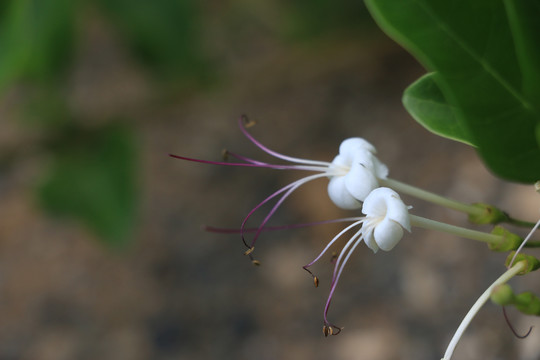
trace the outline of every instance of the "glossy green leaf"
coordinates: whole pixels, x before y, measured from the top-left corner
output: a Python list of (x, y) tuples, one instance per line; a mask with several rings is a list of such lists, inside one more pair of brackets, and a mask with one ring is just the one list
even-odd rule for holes
[(433, 79), (449, 105), (455, 110), (454, 114), (470, 136), (470, 141), (476, 145), (479, 153), (489, 168), (501, 177), (511, 180), (530, 183), (540, 179), (540, 150), (534, 134), (535, 128), (540, 121), (540, 97), (537, 90), (539, 82), (526, 80), (537, 78), (540, 66), (537, 46), (540, 42), (540, 33), (537, 29), (540, 0), (532, 0), (526, 5), (520, 0), (497, 1), (487, 0), (399, 0), (366, 0), (368, 7), (381, 28), (419, 59), (428, 70), (436, 73)]
[(510, 26), (515, 43), (515, 49), (520, 67), (522, 70), (522, 86), (523, 92), (528, 99), (533, 102), (538, 109), (540, 102), (540, 5), (540, 1), (536, 0), (504, 0)]
[(55, 215), (79, 220), (90, 228), (107, 244), (115, 247), (127, 244), (132, 238), (135, 222), (137, 202), (137, 159), (134, 140), (131, 133), (124, 129), (115, 127), (90, 132), (77, 130), (64, 133), (58, 140), (53, 152), (54, 161), (48, 175), (39, 188), (38, 194), (44, 209)]
[(428, 130), (440, 136), (465, 143), (469, 145), (473, 145), (472, 140), (466, 128), (460, 123), (459, 118), (455, 116), (454, 110), (446, 101), (441, 91), (434, 81), (432, 73), (425, 75), (409, 86), (405, 91), (403, 97), (403, 104), (412, 117)]

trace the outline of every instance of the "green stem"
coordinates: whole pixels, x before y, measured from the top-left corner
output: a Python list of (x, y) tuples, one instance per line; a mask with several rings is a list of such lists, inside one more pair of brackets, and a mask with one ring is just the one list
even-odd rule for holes
[[(479, 224), (488, 223), (494, 223), (505, 222), (516, 226), (532, 228), (535, 224), (534, 223), (513, 218), (502, 211), (490, 205), (484, 204), (467, 204), (444, 197), (404, 183), (396, 180), (387, 178), (388, 179), (378, 179), (380, 184), (391, 188), (399, 192), (455, 210), (461, 212), (468, 214), (471, 222)], [(494, 217), (490, 217), (490, 215), (498, 215)], [(482, 222), (477, 221), (481, 218)], [(494, 214), (490, 213), (490, 209)]]
[(512, 218), (513, 217), (508, 216), (506, 222), (515, 226), (531, 228), (535, 226), (535, 223), (521, 220)]
[(520, 261), (502, 275), (489, 286), (486, 290), (478, 299), (466, 315), (455, 333), (448, 346), (444, 356), (441, 360), (450, 360), (456, 347), (458, 342), (472, 320), (480, 309), (490, 297), (491, 293), (494, 288), (507, 282), (513, 277), (526, 268), (526, 261)]
[(388, 179), (379, 179), (380, 184), (391, 188), (395, 190), (418, 198), (427, 201), (458, 211), (466, 213), (470, 215), (475, 215), (479, 216), (483, 214), (482, 210), (474, 206), (459, 202), (418, 188), (392, 179), (386, 178)]
[(492, 244), (496, 244), (502, 241), (504, 241), (504, 237), (497, 235), (492, 234), (451, 225), (444, 223), (421, 217), (414, 215), (410, 215), (411, 224), (415, 226), (427, 229), (440, 231), (452, 234), (461, 237), (465, 238), (479, 241)]

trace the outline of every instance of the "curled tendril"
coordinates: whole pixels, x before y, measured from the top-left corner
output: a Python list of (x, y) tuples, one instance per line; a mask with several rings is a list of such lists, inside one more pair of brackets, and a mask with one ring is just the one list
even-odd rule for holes
[(524, 339), (528, 337), (531, 333), (534, 326), (530, 326), (529, 329), (526, 334), (522, 335), (518, 334), (511, 322), (506, 311), (506, 307), (504, 305), (502, 308), (504, 317), (507, 324), (510, 329), (516, 338), (520, 339)]

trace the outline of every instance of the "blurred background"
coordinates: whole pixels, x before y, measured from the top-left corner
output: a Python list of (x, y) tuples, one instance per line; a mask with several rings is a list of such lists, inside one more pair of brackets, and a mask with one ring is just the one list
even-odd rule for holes
[[(243, 136), (236, 125), (239, 114), (247, 114), (258, 124), (249, 130), (264, 144), (284, 154), (331, 161), (344, 137), (361, 136), (373, 143), (395, 179), (466, 202), (490, 202), (521, 218), (536, 220), (540, 201), (531, 187), (501, 182), (487, 171), (471, 148), (430, 134), (411, 119), (400, 105), (403, 88), (425, 72), (417, 62), (379, 31), (360, 0), (322, 1), (78, 0), (8, 0), (0, 3), (0, 359), (262, 359), (439, 359), (465, 313), (487, 286), (504, 271), (504, 254), (491, 254), (484, 245), (415, 228), (392, 252), (375, 254), (361, 246), (348, 264), (330, 308), (329, 319), (345, 328), (339, 336), (323, 338), (322, 315), (332, 269), (329, 255), (313, 267), (321, 282), (317, 289), (303, 268), (341, 228), (331, 225), (262, 234), (255, 253), (262, 266), (253, 268), (238, 236), (203, 232), (200, 226), (238, 227), (249, 210), (278, 188), (304, 175), (299, 173), (195, 164), (169, 158), (168, 153), (219, 161), (224, 148), (259, 160), (269, 159)], [(474, 321), (455, 353), (459, 359), (538, 359), (540, 336), (536, 328), (526, 340), (514, 339), (498, 307), (488, 304)], [(303, 187), (286, 201), (270, 222), (273, 226), (352, 216), (336, 207), (327, 199), (325, 179)], [(465, 216), (403, 196), (416, 214), (467, 227)], [(518, 331), (525, 332), (535, 319), (522, 316), (510, 309), (509, 313)], [(531, 276), (513, 281), (518, 291), (535, 288)], [(260, 209), (250, 225), (256, 226), (270, 209)]]

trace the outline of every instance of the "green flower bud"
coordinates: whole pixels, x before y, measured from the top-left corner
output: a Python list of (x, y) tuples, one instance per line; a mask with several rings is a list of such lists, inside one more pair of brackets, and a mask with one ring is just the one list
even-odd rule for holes
[(496, 226), (491, 233), (499, 236), (504, 237), (502, 241), (494, 243), (489, 243), (490, 250), (494, 251), (503, 252), (517, 249), (523, 240), (517, 235), (512, 233), (500, 226)]
[(535, 295), (531, 292), (525, 292), (515, 296), (514, 303), (515, 307), (521, 312), (530, 315), (540, 315), (540, 299)]
[(527, 263), (527, 267), (523, 270), (516, 275), (523, 275), (536, 270), (540, 268), (540, 260), (539, 260), (533, 256), (527, 255), (522, 253), (516, 254), (518, 255), (514, 258), (515, 253), (515, 251), (512, 251), (508, 256), (505, 262), (505, 266), (509, 266), (513, 259), (515, 264), (521, 261), (525, 261)]
[(472, 223), (477, 224), (497, 224), (508, 220), (508, 215), (502, 211), (495, 207), (491, 205), (482, 203), (475, 203), (471, 205), (482, 210), (482, 214), (469, 214), (468, 220)]
[(514, 303), (514, 294), (512, 288), (507, 284), (503, 284), (494, 288), (490, 296), (491, 300), (496, 304), (503, 306), (505, 305), (509, 305)]

